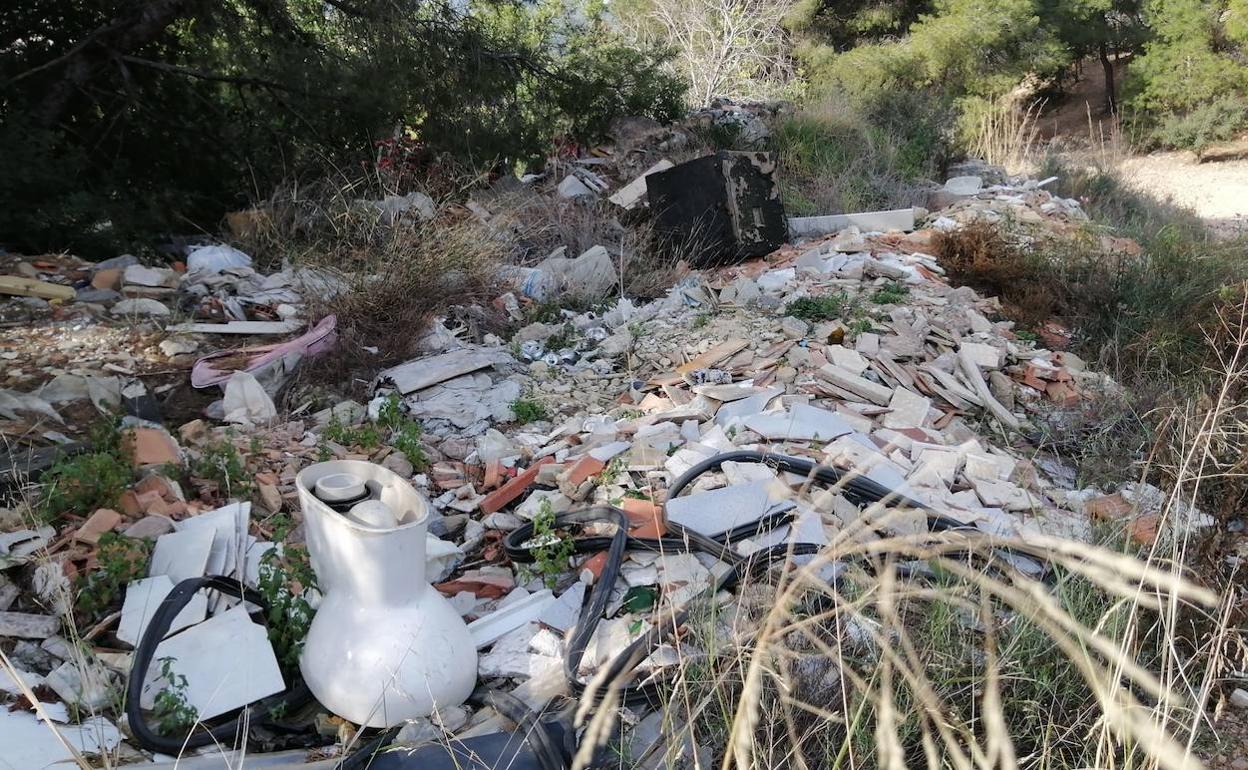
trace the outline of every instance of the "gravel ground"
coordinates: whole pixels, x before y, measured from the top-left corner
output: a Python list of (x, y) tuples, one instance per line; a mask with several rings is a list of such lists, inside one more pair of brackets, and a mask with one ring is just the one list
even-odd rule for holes
[(1119, 169), (1124, 179), (1139, 189), (1161, 199), (1170, 199), (1175, 203), (1191, 208), (1221, 233), (1248, 235), (1248, 160), (1197, 163), (1189, 153), (1167, 152), (1126, 158), (1121, 163)]

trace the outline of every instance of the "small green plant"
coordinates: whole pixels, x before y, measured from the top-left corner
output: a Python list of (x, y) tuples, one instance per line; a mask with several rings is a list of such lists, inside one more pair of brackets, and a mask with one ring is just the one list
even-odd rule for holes
[(98, 451), (87, 454), (63, 458), (56, 463), (43, 477), (44, 488), (41, 500), (42, 519), (51, 522), (67, 511), (85, 516), (102, 507), (114, 507), (132, 479), (131, 467), (114, 451)]
[(344, 446), (351, 446), (370, 449), (380, 446), (382, 442), (382, 433), (377, 425), (367, 421), (358, 425), (345, 425), (335, 416), (330, 419), (322, 434), (328, 439)]
[(187, 677), (173, 671), (174, 658), (166, 656), (159, 658), (161, 676), (168, 684), (156, 694), (152, 711), (156, 721), (156, 730), (163, 735), (185, 735), (198, 721), (198, 711), (186, 701)]
[(617, 483), (627, 467), (627, 463), (622, 455), (618, 455), (611, 459), (600, 475), (601, 479), (604, 484), (613, 484)]
[[(279, 662), (285, 671), (292, 674), (297, 671), (299, 656), (315, 613), (307, 600), (308, 590), (316, 587), (316, 580), (306, 548), (296, 544), (282, 544), (269, 550), (261, 559), (257, 589), (264, 598), (267, 611), (267, 625), (269, 638)], [(274, 517), (274, 541), (280, 543), (289, 530), (289, 520), (286, 516)]]
[(252, 480), (247, 468), (246, 458), (241, 454), (233, 442), (233, 431), (227, 431), (225, 436), (221, 441), (207, 445), (196, 460), (191, 463), (191, 472), (193, 476), (215, 483), (224, 497), (248, 497), (252, 490)]
[(847, 327), (850, 332), (855, 335), (866, 333), (871, 331), (873, 327), (873, 323), (870, 318), (860, 317), (849, 322)]
[(690, 325), (692, 329), (700, 329), (706, 327), (710, 322), (712, 317), (711, 313), (707, 312), (696, 315)]
[(842, 317), (846, 314), (851, 305), (848, 295), (843, 291), (838, 293), (816, 297), (804, 297), (794, 300), (786, 306), (785, 311), (786, 315), (810, 322), (816, 322), (830, 320)]
[(1016, 330), (1014, 333), (1016, 337), (1020, 340), (1034, 343), (1038, 342), (1040, 338), (1038, 333), (1033, 330)]
[(897, 281), (893, 281), (888, 283), (876, 291), (871, 297), (871, 301), (877, 304), (895, 304), (903, 301), (910, 293), (909, 287)]
[(393, 394), (384, 401), (379, 410), (379, 422), (391, 430), (390, 444), (398, 449), (417, 470), (427, 467), (428, 461), (421, 439), (424, 427), (417, 421), (412, 419), (403, 411), (399, 397)]
[(559, 575), (567, 569), (568, 560), (574, 554), (574, 541), (569, 537), (560, 536), (555, 530), (556, 516), (549, 498), (541, 502), (537, 513), (533, 517), (534, 536), (530, 541), (533, 545), (534, 562), (537, 572), (543, 579), (544, 584), (549, 588), (554, 588)]
[(512, 402), (510, 408), (516, 416), (516, 421), (522, 424), (526, 424), (546, 419), (548, 416), (548, 412), (544, 404), (531, 395), (524, 395)]
[(152, 545), (150, 541), (127, 537), (114, 532), (105, 532), (99, 539), (97, 556), (98, 568), (90, 572), (79, 592), (74, 607), (76, 615), (85, 623), (93, 621), (114, 603), (122, 587), (134, 580), (146, 576)]

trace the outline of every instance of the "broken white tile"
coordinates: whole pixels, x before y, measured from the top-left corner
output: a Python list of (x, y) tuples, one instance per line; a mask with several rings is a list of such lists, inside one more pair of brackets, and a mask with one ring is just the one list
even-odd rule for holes
[(584, 600), (586, 588), (584, 583), (577, 581), (560, 595), (557, 600), (546, 605), (537, 619), (540, 623), (555, 629), (561, 632), (565, 632), (576, 626), (579, 621)]
[(842, 345), (828, 345), (825, 349), (828, 360), (832, 363), (859, 375), (868, 368), (869, 362), (859, 351), (847, 348)]
[(1010, 482), (993, 481), (978, 479), (970, 479), (971, 484), (984, 506), (1000, 508), (1009, 511), (1021, 511), (1030, 510), (1040, 505), (1040, 501), (1024, 489)]
[(831, 441), (839, 437), (853, 432), (853, 428), (835, 412), (807, 405), (797, 404), (788, 412), (774, 412), (755, 415), (745, 420), (745, 427), (768, 439), (807, 440)]
[(773, 399), (783, 394), (785, 389), (781, 387), (771, 387), (760, 393), (740, 400), (725, 404), (715, 413), (714, 423), (727, 429), (736, 423), (750, 416), (764, 411)]
[(883, 416), (882, 422), (884, 427), (894, 429), (916, 427), (921, 427), (925, 424), (927, 416), (931, 408), (930, 400), (903, 387), (898, 387), (894, 391), (888, 406), (890, 411)]
[[(157, 648), (153, 659), (173, 658), (172, 670), (186, 679), (185, 697), (188, 704), (195, 708), (200, 719), (208, 719), (285, 690), (285, 685), (265, 628), (252, 622), (243, 606), (236, 606), (163, 641)], [(142, 694), (142, 707), (151, 708), (158, 693), (166, 686), (158, 667), (152, 666), (146, 674)], [(220, 654), (228, 649), (229, 655)]]
[(483, 678), (506, 677), (528, 678), (537, 676), (554, 666), (562, 668), (562, 658), (533, 654), (529, 648), (530, 642), (541, 629), (535, 622), (514, 629), (497, 640), (489, 651), (478, 658), (478, 675)]
[(959, 351), (967, 353), (974, 362), (980, 367), (991, 370), (1000, 368), (1002, 364), (1003, 354), (1001, 350), (992, 345), (964, 340), (959, 344)]
[(165, 575), (175, 584), (190, 578), (203, 577), (215, 539), (215, 531), (206, 527), (200, 527), (173, 532), (160, 536), (156, 541), (149, 569), (149, 577)]
[(663, 591), (663, 598), (675, 607), (680, 607), (699, 595), (711, 585), (712, 573), (692, 554), (661, 554), (657, 562), (660, 583)]
[(553, 594), (550, 590), (542, 590), (529, 595), (516, 593), (524, 590), (519, 588), (512, 591), (508, 598), (513, 594), (522, 597), (505, 604), (501, 602), (495, 611), (476, 620), (468, 625), (469, 630), (478, 649), (488, 646), (518, 628), (529, 625), (540, 618), (550, 605), (556, 603)]
[[(73, 754), (47, 724), (41, 722), (33, 712), (0, 710), (0, 746), (4, 746), (2, 762), (6, 768), (38, 770), (53, 767), (74, 767), (76, 761)], [(81, 753), (97, 754), (114, 750), (122, 740), (122, 735), (113, 723), (103, 717), (88, 717), (79, 725), (58, 725), (55, 729), (68, 744)]]
[(681, 496), (668, 501), (666, 505), (668, 520), (705, 535), (714, 536), (744, 524), (756, 521), (764, 515), (770, 504), (768, 481), (762, 481), (748, 484)]
[[(165, 598), (174, 588), (173, 582), (164, 574), (132, 582), (127, 588), (117, 635), (118, 639), (132, 646), (137, 646), (148, 624)], [(174, 619), (168, 633), (173, 633), (205, 620), (207, 611), (207, 598), (201, 593), (196, 593)]]

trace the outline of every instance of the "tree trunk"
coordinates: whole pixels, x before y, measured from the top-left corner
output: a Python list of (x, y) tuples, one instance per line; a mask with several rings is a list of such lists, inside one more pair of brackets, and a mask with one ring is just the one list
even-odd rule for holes
[(1107, 44), (1103, 41), (1098, 44), (1098, 53), (1103, 68), (1105, 84), (1104, 91), (1106, 113), (1110, 115), (1117, 115), (1117, 106), (1113, 63), (1110, 59)]

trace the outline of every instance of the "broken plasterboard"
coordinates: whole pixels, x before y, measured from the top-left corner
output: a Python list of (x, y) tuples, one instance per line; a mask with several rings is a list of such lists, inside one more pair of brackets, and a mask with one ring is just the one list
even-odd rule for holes
[(506, 354), (496, 349), (473, 349), (466, 348), (413, 360), (382, 371), (375, 380), (374, 386), (392, 386), (402, 394), (406, 395), (500, 363), (505, 360)]

